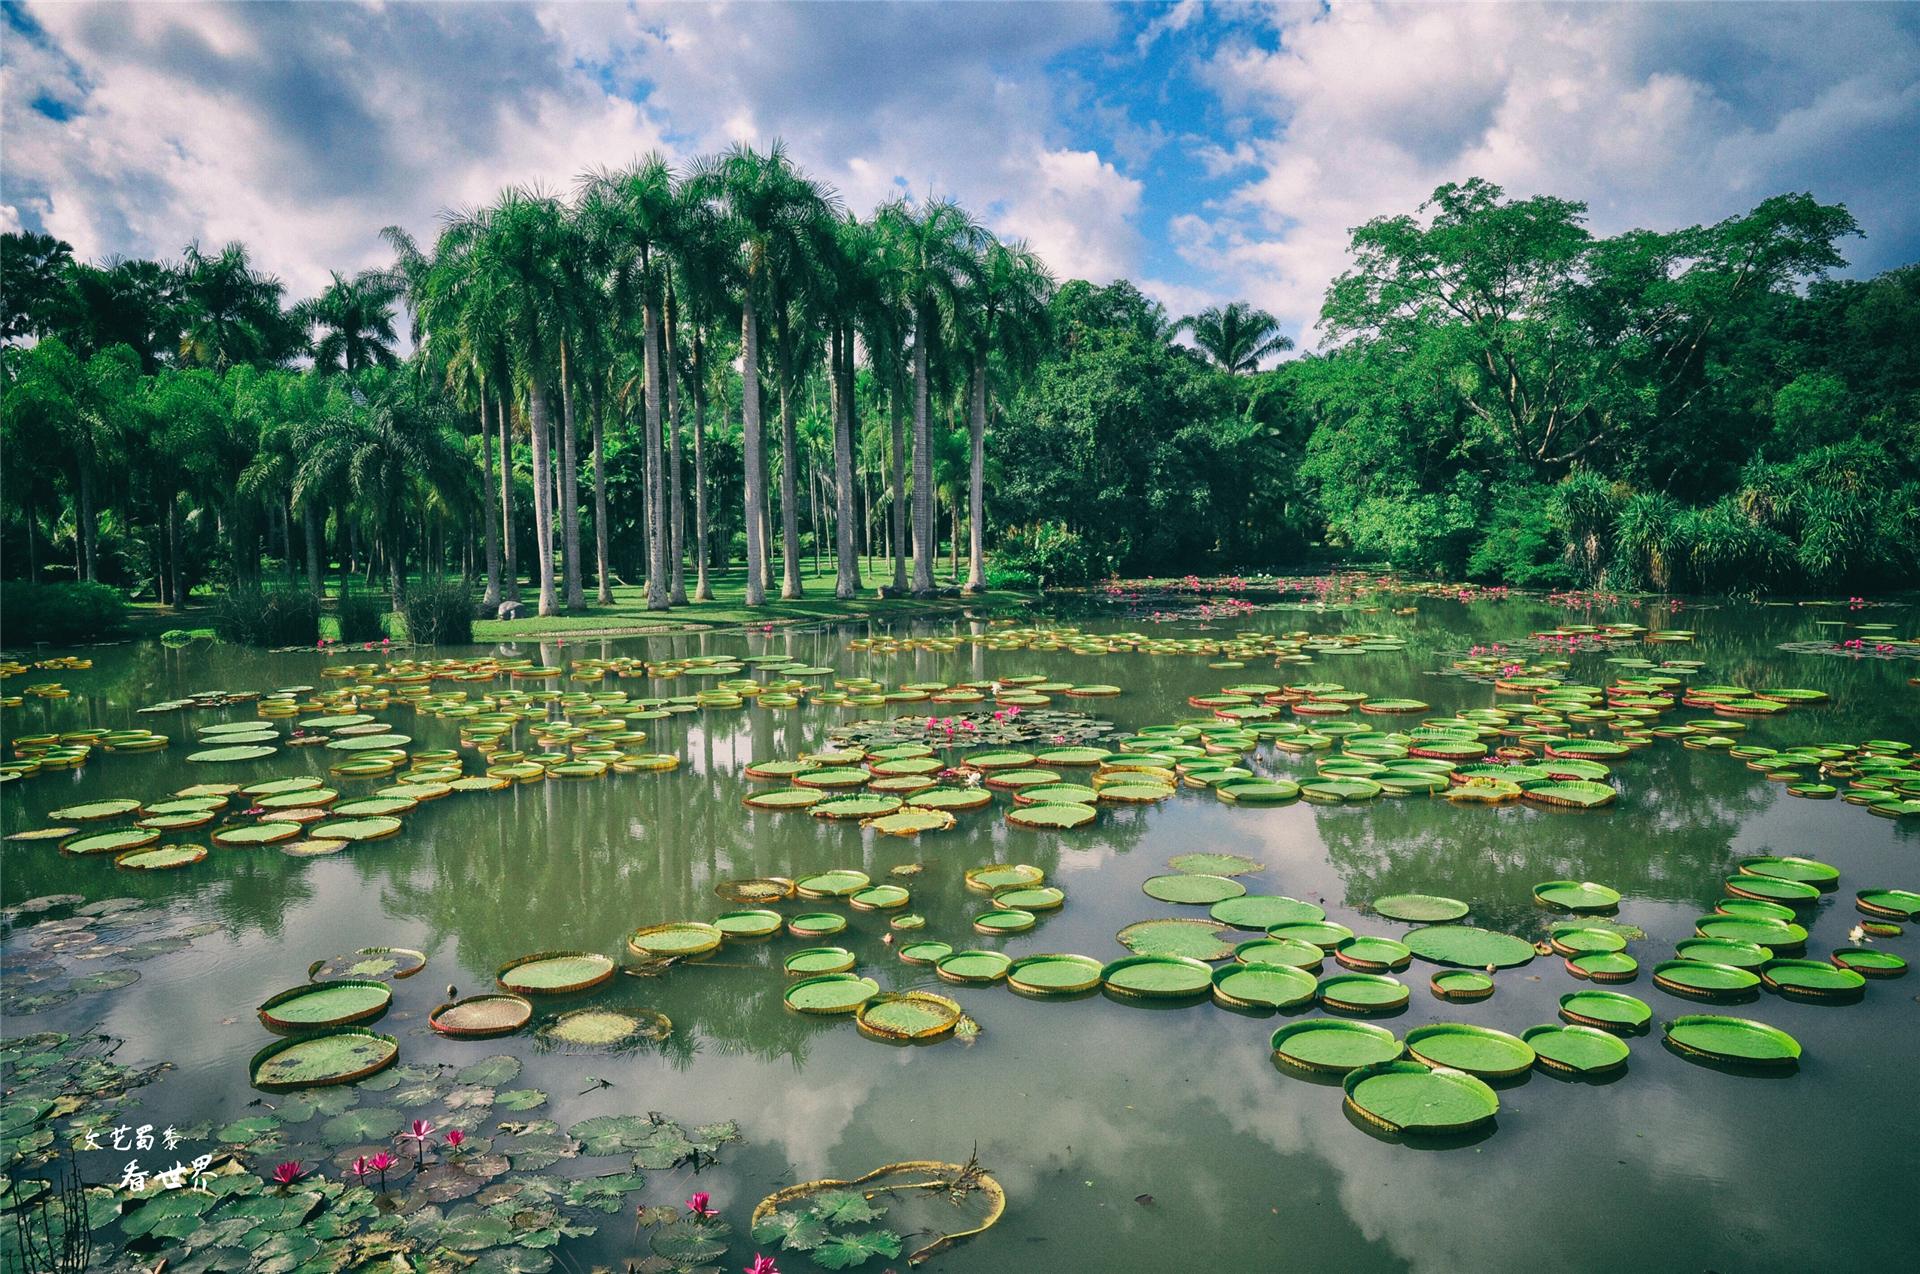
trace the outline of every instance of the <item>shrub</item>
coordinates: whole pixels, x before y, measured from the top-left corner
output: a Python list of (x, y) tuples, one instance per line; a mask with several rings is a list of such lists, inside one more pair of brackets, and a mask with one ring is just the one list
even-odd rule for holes
[(282, 647), (316, 644), (319, 634), (319, 603), (306, 589), (295, 587), (261, 588), (249, 586), (229, 590), (215, 602), (211, 623), (216, 634), (228, 643), (266, 647)]
[(463, 578), (424, 582), (406, 588), (401, 600), (401, 614), (406, 626), (408, 639), (414, 643), (431, 645), (470, 644), (473, 639), (474, 602), (469, 582)]
[(80, 582), (36, 584), (10, 581), (0, 586), (0, 645), (14, 647), (39, 644), (62, 645), (117, 635), (124, 629), (127, 615), (125, 602), (117, 590), (105, 584)]
[(1040, 523), (1027, 527), (1008, 528), (1002, 535), (993, 556), (989, 583), (1005, 581), (994, 586), (1011, 586), (1016, 579), (1028, 584), (1071, 586), (1090, 583), (1098, 573), (1094, 553), (1084, 538), (1061, 523)]
[(384, 596), (347, 588), (342, 591), (337, 603), (338, 640), (343, 643), (360, 643), (379, 640), (387, 636), (383, 622), (388, 608)]

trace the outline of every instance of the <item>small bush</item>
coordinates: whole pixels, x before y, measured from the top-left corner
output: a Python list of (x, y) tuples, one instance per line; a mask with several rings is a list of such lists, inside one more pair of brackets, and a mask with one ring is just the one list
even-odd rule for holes
[(319, 634), (319, 604), (309, 591), (295, 587), (258, 588), (247, 587), (229, 590), (216, 601), (211, 623), (216, 634), (228, 643), (266, 647), (280, 647), (316, 644)]
[(472, 643), (474, 604), (470, 584), (465, 578), (418, 583), (405, 590), (400, 608), (409, 640), (417, 644), (442, 645)]
[(78, 582), (37, 584), (9, 581), (0, 586), (0, 646), (21, 647), (39, 644), (62, 645), (118, 635), (126, 626), (127, 608), (119, 592), (106, 584)]
[(361, 643), (380, 640), (387, 636), (384, 625), (387, 606), (384, 596), (346, 588), (337, 601), (338, 640), (343, 643)]
[(1085, 539), (1061, 523), (1041, 523), (1028, 527), (1010, 528), (1003, 533), (993, 555), (991, 584), (995, 578), (1003, 582), (994, 586), (1014, 586), (1013, 581), (1021, 578), (1028, 584), (1074, 586), (1091, 582), (1097, 574), (1095, 555)]

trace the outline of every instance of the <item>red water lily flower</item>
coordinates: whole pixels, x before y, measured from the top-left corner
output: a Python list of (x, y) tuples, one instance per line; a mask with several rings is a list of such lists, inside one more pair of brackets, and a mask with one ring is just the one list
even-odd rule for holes
[(767, 1256), (756, 1254), (751, 1264), (744, 1268), (744, 1274), (780, 1274), (772, 1258)]
[(717, 1211), (709, 1206), (711, 1196), (706, 1192), (695, 1192), (686, 1200), (686, 1207), (696, 1221), (704, 1221), (718, 1215)]
[(272, 1176), (274, 1181), (284, 1189), (299, 1181), (307, 1173), (300, 1161), (288, 1161), (280, 1164), (274, 1169)]

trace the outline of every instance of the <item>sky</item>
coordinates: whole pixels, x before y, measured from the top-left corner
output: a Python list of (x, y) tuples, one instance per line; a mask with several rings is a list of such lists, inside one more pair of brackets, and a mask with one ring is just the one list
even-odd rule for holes
[(1920, 4), (1834, 4), (918, 3), (299, 3), (107, 5), (0, 0), (0, 228), (49, 231), (84, 257), (176, 256), (186, 244), (243, 240), (295, 298), (391, 257), (377, 232), (390, 223), (430, 237), (442, 212), (488, 201), (509, 183), (566, 191), (581, 172), (660, 151), (676, 164), (733, 143), (784, 140), (798, 162), (860, 214), (894, 196), (953, 195), (1000, 235), (1028, 240), (1061, 278), (1132, 279), (1178, 315), (1237, 298), (1265, 307), (1306, 348), (1328, 282), (1345, 267), (1349, 230), (1375, 216), (1413, 212), (1438, 184), (1484, 176), (1516, 195), (1547, 193), (1587, 202), (1596, 233), (1714, 222), (1787, 190), (1847, 204), (1866, 234), (1844, 247), (1856, 275), (1920, 258)]

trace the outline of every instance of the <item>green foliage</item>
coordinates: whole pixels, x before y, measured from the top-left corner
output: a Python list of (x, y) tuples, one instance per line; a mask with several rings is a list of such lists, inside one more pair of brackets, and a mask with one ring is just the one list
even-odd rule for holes
[(1084, 537), (1059, 523), (1040, 523), (1029, 527), (1009, 528), (1002, 533), (988, 578), (990, 587), (1074, 586), (1091, 582), (1097, 575), (1094, 549)]
[(316, 644), (319, 634), (319, 603), (306, 589), (283, 586), (263, 587), (241, 585), (230, 589), (220, 595), (213, 608), (212, 626), (217, 636), (228, 643), (272, 648)]
[(338, 640), (344, 643), (363, 643), (367, 641), (377, 641), (386, 636), (384, 624), (387, 607), (384, 597), (349, 587), (341, 592), (336, 605)]
[(417, 644), (436, 645), (471, 644), (474, 615), (474, 602), (470, 583), (464, 579), (445, 579), (410, 585), (403, 591), (400, 609), (409, 640)]
[(124, 629), (128, 611), (119, 590), (104, 584), (82, 582), (38, 584), (8, 581), (0, 591), (0, 647), (13, 648), (40, 644), (63, 645), (115, 636)]

